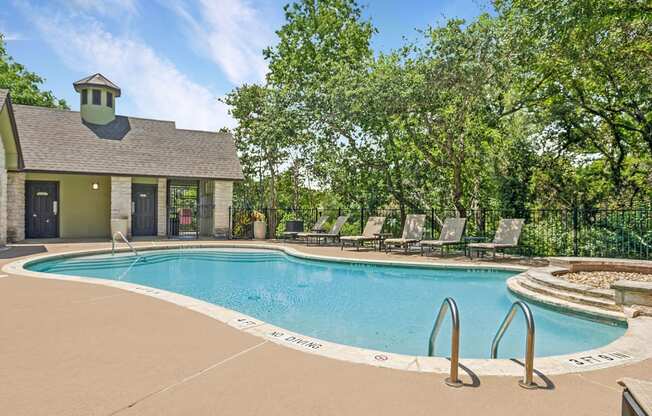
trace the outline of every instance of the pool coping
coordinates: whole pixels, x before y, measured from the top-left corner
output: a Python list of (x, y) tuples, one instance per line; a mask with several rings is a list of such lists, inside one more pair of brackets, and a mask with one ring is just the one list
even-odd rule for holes
[[(87, 255), (94, 255), (111, 253), (110, 249), (89, 249), (33, 255), (7, 264), (1, 269), (5, 273), (22, 276), (89, 283), (112, 287), (153, 297), (200, 313), (242, 331), (290, 348), (326, 357), (354, 363), (408, 371), (447, 374), (451, 368), (448, 358), (419, 356), (392, 353), (335, 343), (296, 333), (230, 309), (191, 297), (164, 290), (127, 282), (105, 279), (63, 275), (31, 271), (24, 268), (26, 264), (38, 261)], [(652, 357), (652, 318), (641, 317), (627, 320), (628, 327), (624, 335), (604, 346), (586, 351), (563, 355), (535, 358), (535, 370), (546, 375), (555, 375), (591, 371), (638, 362)], [(234, 248), (275, 250), (302, 259), (336, 262), (432, 268), (496, 269), (526, 272), (530, 267), (511, 265), (485, 265), (444, 262), (433, 264), (402, 260), (356, 259), (309, 254), (290, 247), (263, 243), (202, 242), (197, 244), (154, 243), (150, 246), (136, 246), (141, 251), (175, 249)], [(463, 370), (478, 375), (522, 376), (524, 371), (520, 359), (459, 359)], [(128, 252), (127, 247), (115, 250), (121, 253)]]

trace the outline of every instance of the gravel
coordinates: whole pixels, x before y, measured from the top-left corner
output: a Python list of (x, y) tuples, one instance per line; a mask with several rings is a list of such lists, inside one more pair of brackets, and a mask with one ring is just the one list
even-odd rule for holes
[(592, 272), (580, 272), (563, 274), (558, 276), (559, 277), (573, 283), (583, 284), (598, 288), (610, 288), (611, 284), (619, 280), (627, 280), (645, 282), (652, 282), (652, 274), (646, 274), (626, 272), (590, 271)]

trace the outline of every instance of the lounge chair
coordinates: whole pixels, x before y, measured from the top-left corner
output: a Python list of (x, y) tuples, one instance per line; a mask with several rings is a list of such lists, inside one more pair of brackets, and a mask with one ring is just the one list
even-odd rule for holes
[(375, 241), (379, 240), (380, 236), (379, 235), (382, 230), (386, 217), (369, 217), (364, 229), (362, 235), (350, 236), (344, 236), (340, 237), (341, 247), (342, 251), (346, 243), (351, 243), (356, 247), (357, 251), (363, 243), (369, 241)]
[(493, 242), (487, 243), (471, 243), (466, 246), (469, 248), (469, 256), (471, 256), (473, 248), (478, 252), (481, 250), (492, 250), (494, 259), (496, 256), (496, 251), (503, 251), (508, 248), (513, 248), (518, 247), (518, 243), (524, 223), (524, 219), (501, 219), (498, 226)]
[(424, 240), (420, 242), (421, 250), (421, 255), (424, 255), (424, 247), (428, 247), (432, 250), (436, 247), (440, 247), (442, 256), (443, 254), (445, 246), (460, 244), (463, 236), (466, 223), (466, 218), (447, 218), (444, 222), (441, 231), (440, 236), (438, 240)]
[(401, 238), (392, 238), (384, 240), (385, 252), (391, 251), (391, 247), (404, 247), (405, 254), (407, 253), (411, 245), (418, 243), (422, 239), (426, 215), (422, 214), (410, 214), (406, 216), (402, 236)]
[(314, 224), (310, 232), (284, 232), (283, 235), (284, 238), (290, 238), (305, 237), (305, 235), (322, 232), (325, 232), (325, 225), (328, 220), (329, 216), (327, 215), (321, 215)]
[(315, 238), (317, 240), (317, 244), (319, 244), (322, 238), (326, 241), (330, 238), (337, 241), (340, 237), (340, 233), (341, 229), (348, 219), (348, 215), (343, 216), (339, 216), (331, 228), (330, 232), (304, 233), (299, 233), (299, 237), (306, 237), (308, 244), (311, 238)]

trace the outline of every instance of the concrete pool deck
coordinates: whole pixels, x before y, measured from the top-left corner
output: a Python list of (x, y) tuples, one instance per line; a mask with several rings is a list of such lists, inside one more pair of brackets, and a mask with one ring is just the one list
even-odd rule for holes
[[(154, 298), (113, 288), (83, 283), (11, 276), (0, 278), (0, 376), (4, 386), (0, 390), (0, 408), (3, 414), (22, 415), (153, 414), (226, 414), (321, 414), (325, 415), (370, 414), (450, 414), (541, 414), (615, 415), (620, 410), (620, 388), (615, 381), (623, 377), (650, 379), (652, 360), (584, 373), (549, 376), (549, 388), (532, 391), (523, 390), (517, 386), (518, 377), (479, 376), (475, 387), (452, 389), (443, 384), (444, 374), (406, 372), (338, 361), (283, 347), (240, 331), (195, 312)], [(20, 259), (22, 255), (109, 248), (109, 243), (63, 243), (19, 245), (0, 253), (1, 265)], [(318, 255), (405, 261), (406, 256), (301, 246), (292, 243), (293, 248)], [(408, 256), (409, 260), (431, 262), (435, 260)], [(472, 383), (468, 375), (461, 371), (463, 382)], [(138, 242), (137, 247), (160, 243)]]

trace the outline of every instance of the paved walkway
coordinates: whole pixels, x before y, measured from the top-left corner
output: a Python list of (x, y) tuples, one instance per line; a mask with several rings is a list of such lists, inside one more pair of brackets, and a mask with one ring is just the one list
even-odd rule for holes
[[(652, 360), (632, 365), (580, 374), (552, 376), (552, 389), (531, 391), (520, 389), (515, 377), (481, 377), (477, 387), (449, 388), (443, 383), (444, 375), (423, 374), (358, 365), (317, 356), (286, 348), (231, 328), (205, 316), (153, 298), (108, 287), (74, 282), (7, 276), (0, 279), (0, 414), (13, 415), (437, 415), (619, 415), (621, 390), (615, 381), (623, 376), (651, 379)], [(15, 260), (17, 255), (108, 247), (106, 243), (60, 243), (15, 247), (0, 254), (0, 265)], [(324, 255), (340, 253), (339, 249), (311, 249)], [(347, 254), (360, 257), (365, 253)]]

